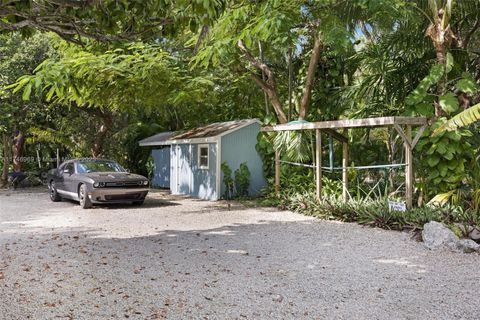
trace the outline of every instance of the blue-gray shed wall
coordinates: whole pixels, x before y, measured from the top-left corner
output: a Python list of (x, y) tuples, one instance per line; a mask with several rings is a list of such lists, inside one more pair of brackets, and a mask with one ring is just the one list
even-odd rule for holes
[[(171, 154), (172, 163), (171, 178), (171, 190), (173, 194), (181, 194), (190, 195), (197, 198), (209, 200), (217, 200), (218, 196), (216, 191), (217, 149), (216, 143), (209, 143), (207, 144), (184, 144), (172, 145)], [(209, 167), (205, 169), (199, 167), (198, 160), (198, 151), (200, 145), (208, 145), (209, 149)]]
[[(260, 131), (260, 124), (256, 123), (252, 123), (252, 124), (231, 133), (222, 137), (221, 144), (221, 163), (226, 161), (232, 171), (232, 179), (233, 177), (233, 172), (238, 169), (241, 163), (246, 162), (251, 175), (249, 195), (254, 196), (258, 194), (267, 184), (263, 170), (263, 163), (255, 147), (257, 143), (257, 137)], [(223, 196), (225, 192), (225, 187), (223, 183), (223, 173), (221, 173), (221, 196)]]
[(152, 186), (158, 188), (170, 188), (170, 146), (165, 146), (158, 149), (152, 149), (152, 155), (154, 163), (152, 183)]
[(217, 150), (217, 143), (209, 143), (209, 162), (208, 160), (209, 165), (208, 169), (199, 168), (199, 161), (198, 157), (199, 153), (199, 146), (205, 144), (192, 144), (192, 156), (193, 190), (190, 191), (192, 195), (201, 199), (215, 200), (219, 199), (218, 198), (216, 190)]

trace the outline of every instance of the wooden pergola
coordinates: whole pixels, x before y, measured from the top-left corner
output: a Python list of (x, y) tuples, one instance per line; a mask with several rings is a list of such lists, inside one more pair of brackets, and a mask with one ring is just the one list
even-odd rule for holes
[[(335, 130), (343, 129), (344, 133), (349, 129), (358, 128), (394, 127), (402, 139), (404, 144), (406, 169), (405, 174), (405, 190), (406, 205), (409, 210), (412, 206), (413, 190), (413, 158), (412, 153), (414, 148), (421, 136), (427, 125), (427, 119), (422, 117), (400, 117), (392, 116), (390, 117), (384, 117), (315, 122), (281, 124), (281, 125), (263, 127), (262, 132), (273, 132), (311, 130), (316, 130), (316, 163), (314, 167), (316, 171), (315, 177), (316, 181), (316, 192), (318, 199), (321, 199), (322, 181), (322, 164), (321, 153), (322, 139), (321, 135), (322, 131), (330, 135), (337, 140), (342, 143), (342, 179), (343, 191), (342, 193), (344, 201), (348, 199), (348, 163), (349, 159), (348, 142), (348, 138), (343, 134)], [(277, 192), (280, 187), (280, 154), (277, 149), (275, 152), (275, 185)], [(421, 126), (413, 139), (412, 138), (412, 126)]]

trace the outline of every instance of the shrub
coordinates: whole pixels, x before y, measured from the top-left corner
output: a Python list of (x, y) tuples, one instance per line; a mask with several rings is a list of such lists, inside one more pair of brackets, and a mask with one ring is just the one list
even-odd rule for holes
[(241, 163), (239, 168), (234, 172), (234, 180), (232, 177), (232, 171), (226, 161), (221, 164), (221, 170), (223, 174), (223, 182), (225, 186), (225, 192), (223, 196), (226, 199), (232, 199), (235, 197), (247, 197), (250, 184), (250, 178), (251, 174), (246, 163)]
[(232, 199), (234, 194), (234, 181), (231, 176), (232, 176), (232, 171), (228, 165), (226, 161), (221, 164), (221, 170), (223, 174), (223, 182), (225, 186), (225, 192), (223, 196), (226, 199)]
[(241, 163), (239, 167), (239, 169), (235, 170), (234, 175), (235, 179), (234, 184), (235, 182), (236, 196), (239, 197), (247, 197), (248, 195), (248, 191), (250, 184), (250, 176), (251, 176), (250, 172), (246, 163)]
[(318, 201), (314, 192), (307, 192), (297, 193), (286, 190), (277, 195), (272, 193), (260, 203), (264, 205), (273, 205), (282, 209), (286, 209), (327, 220), (338, 220), (348, 222), (356, 222), (360, 224), (392, 230), (422, 230), (425, 223), (432, 221), (442, 222), (453, 229), (455, 225), (460, 224), (464, 226), (480, 227), (480, 212), (471, 210), (464, 210), (460, 207), (456, 206), (426, 206), (419, 208), (415, 208), (406, 212), (390, 211), (388, 206), (388, 202), (386, 198), (369, 199), (352, 199), (346, 202), (337, 195), (323, 196), (322, 201)]

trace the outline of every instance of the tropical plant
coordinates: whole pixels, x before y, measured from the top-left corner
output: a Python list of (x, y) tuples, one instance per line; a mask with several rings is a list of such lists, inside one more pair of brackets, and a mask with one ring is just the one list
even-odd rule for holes
[(8, 36), (4, 35), (0, 36), (0, 102), (1, 106), (0, 119), (0, 131), (2, 138), (0, 144), (3, 144), (4, 157), (1, 184), (5, 184), (11, 163), (14, 171), (28, 170), (29, 165), (21, 160), (24, 156), (27, 133), (31, 126), (47, 123), (50, 114), (47, 106), (39, 99), (33, 99), (28, 102), (22, 101), (22, 94), (18, 93), (13, 93), (5, 88), (23, 74), (32, 72), (38, 64), (47, 58), (55, 58), (56, 52), (52, 48), (52, 42), (49, 36), (44, 34), (36, 34), (26, 41), (19, 34)]
[(222, 12), (226, 1), (218, 0), (203, 0), (192, 2), (128, 1), (105, 0), (99, 1), (90, 1), (86, 0), (72, 1), (41, 0), (35, 1), (21, 0), (5, 1), (0, 3), (1, 30), (9, 32), (18, 31), (28, 35), (34, 30), (46, 32), (53, 32), (70, 42), (83, 45), (85, 40), (92, 39), (105, 42), (119, 42), (150, 39), (158, 40), (167, 35), (172, 35), (186, 28), (195, 30), (209, 23)]
[(225, 191), (223, 197), (228, 200), (233, 198), (235, 193), (235, 182), (233, 178), (232, 177), (232, 171), (227, 162), (225, 161), (221, 163), (221, 168), (223, 180), (223, 184), (225, 187)]
[(443, 124), (435, 130), (433, 134), (436, 135), (441, 133), (445, 131), (453, 131), (463, 127), (465, 127), (478, 121), (480, 121), (480, 104), (475, 104), (477, 105), (472, 106), (449, 119)]
[(250, 183), (250, 179), (251, 175), (246, 162), (240, 164), (239, 168), (234, 172), (234, 181), (236, 193), (237, 198), (238, 197), (247, 197), (249, 192)]

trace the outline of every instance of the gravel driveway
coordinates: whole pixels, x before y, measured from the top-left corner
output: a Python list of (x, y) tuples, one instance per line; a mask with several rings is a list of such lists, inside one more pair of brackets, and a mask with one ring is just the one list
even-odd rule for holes
[(479, 319), (480, 256), (446, 252), (430, 252), (405, 234), (363, 227), (353, 224), (320, 221), (289, 212), (270, 209), (249, 209), (235, 203), (229, 211), (226, 204), (171, 197), (159, 192), (151, 193), (143, 207), (113, 206), (83, 210), (73, 202), (50, 203), (44, 190), (33, 189), (29, 191), (0, 192), (0, 319), (165, 319), (469, 319)]

